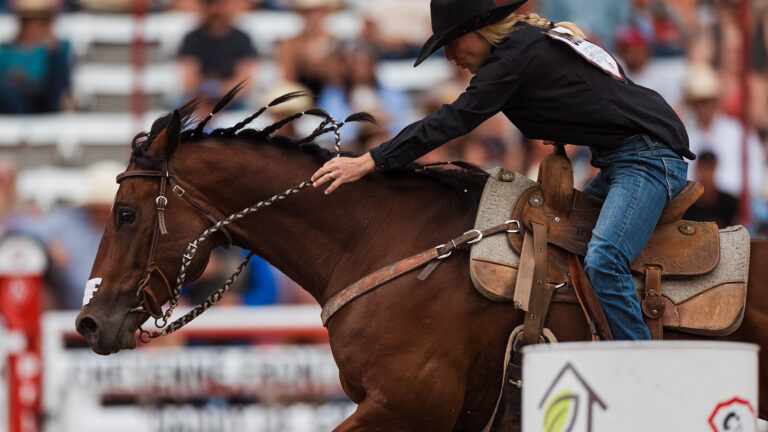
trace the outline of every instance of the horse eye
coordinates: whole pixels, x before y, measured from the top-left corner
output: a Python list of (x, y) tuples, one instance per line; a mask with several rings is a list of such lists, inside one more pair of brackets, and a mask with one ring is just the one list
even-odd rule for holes
[(118, 213), (118, 223), (122, 225), (123, 224), (130, 224), (134, 222), (136, 218), (136, 214), (133, 211), (129, 210), (119, 210)]

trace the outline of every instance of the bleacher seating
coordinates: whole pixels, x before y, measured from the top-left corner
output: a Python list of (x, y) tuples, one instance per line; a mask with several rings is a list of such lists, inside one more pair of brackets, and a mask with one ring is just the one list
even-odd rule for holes
[[(178, 12), (156, 12), (137, 22), (131, 14), (118, 14), (77, 12), (61, 14), (54, 23), (57, 36), (70, 42), (75, 56), (72, 83), (76, 112), (51, 115), (25, 116), (0, 116), (0, 157), (11, 156), (22, 169), (33, 167), (58, 167), (29, 172), (32, 177), (48, 178), (45, 170), (74, 169), (103, 158), (126, 159), (130, 140), (139, 130), (147, 130), (155, 118), (183, 101), (175, 55), (184, 35), (196, 25), (197, 19), (194, 14)], [(218, 120), (221, 125), (233, 124), (250, 113), (263, 99), (262, 95), (281, 75), (274, 61), (276, 42), (300, 33), (302, 26), (301, 17), (290, 11), (259, 10), (241, 15), (238, 26), (250, 35), (260, 55), (258, 78), (251, 84), (248, 107), (243, 111), (222, 114)], [(379, 65), (379, 79), (386, 86), (415, 93), (427, 90), (436, 83), (451, 76), (452, 68), (443, 60), (436, 58), (426, 62), (417, 70), (412, 67), (412, 60), (384, 61)], [(362, 28), (362, 18), (353, 10), (345, 10), (329, 16), (327, 23), (328, 30), (342, 39), (354, 39)], [(8, 41), (16, 34), (17, 22), (13, 15), (0, 13), (0, 42)], [(132, 49), (137, 35), (141, 35), (146, 66), (137, 72), (132, 62)], [(138, 85), (144, 95), (143, 106), (148, 111), (138, 119), (131, 113), (131, 96)], [(267, 114), (256, 125), (266, 124), (271, 120)]]
[[(58, 36), (71, 42), (76, 58), (73, 79), (73, 94), (80, 113), (24, 118), (0, 116), (0, 147), (7, 149), (22, 144), (30, 146), (55, 145), (63, 159), (70, 159), (79, 145), (124, 145), (137, 129), (130, 113), (130, 98), (136, 85), (140, 85), (145, 96), (144, 107), (152, 111), (144, 117), (151, 119), (161, 112), (183, 101), (174, 56), (182, 38), (197, 23), (194, 14), (172, 12), (150, 13), (143, 24), (137, 24), (130, 14), (67, 13), (57, 19), (55, 30)], [(253, 100), (259, 100), (258, 95), (280, 76), (272, 58), (276, 41), (292, 36), (301, 30), (301, 20), (294, 12), (271, 11), (256, 11), (240, 16), (239, 27), (250, 34), (262, 56), (259, 66), (258, 85), (252, 88)], [(416, 70), (412, 68), (412, 60), (384, 61), (379, 67), (380, 81), (390, 87), (415, 92), (428, 89), (432, 84), (450, 76), (451, 68), (441, 59), (432, 59)], [(352, 11), (343, 11), (328, 17), (328, 29), (341, 38), (354, 38), (361, 28), (360, 18)], [(146, 50), (147, 64), (137, 81), (130, 56), (131, 44), (137, 31), (141, 31)], [(11, 14), (0, 14), (0, 41), (10, 40), (16, 30), (16, 20)]]

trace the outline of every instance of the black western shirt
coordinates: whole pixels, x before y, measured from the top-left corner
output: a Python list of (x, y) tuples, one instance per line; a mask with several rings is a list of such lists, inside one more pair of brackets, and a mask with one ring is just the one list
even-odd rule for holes
[(450, 140), (468, 133), (484, 121), (501, 111), (529, 138), (583, 145), (603, 150), (614, 148), (633, 135), (646, 134), (665, 143), (680, 155), (690, 159), (695, 157), (689, 149), (687, 133), (679, 117), (660, 95), (654, 91), (637, 85), (624, 76), (623, 70), (616, 64), (613, 73), (591, 62), (570, 45), (549, 35), (550, 30), (532, 26), (526, 23), (518, 23), (515, 30), (496, 47), (471, 81), (465, 92), (453, 103), (408, 126), (395, 137), (370, 151), (378, 172), (405, 165)]

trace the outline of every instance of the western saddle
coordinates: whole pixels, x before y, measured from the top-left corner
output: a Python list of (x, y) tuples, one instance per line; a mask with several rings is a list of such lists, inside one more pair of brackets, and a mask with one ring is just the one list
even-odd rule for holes
[[(509, 244), (520, 257), (519, 267), (511, 274), (510, 269), (482, 261), (471, 260), (471, 271), (474, 281), (496, 279), (484, 287), (486, 295), (494, 300), (513, 301), (516, 307), (525, 311), (526, 315), (518, 340), (524, 344), (533, 344), (541, 341), (548, 310), (552, 301), (575, 296), (582, 308), (593, 339), (612, 340), (605, 317), (581, 265), (602, 205), (602, 200), (574, 189), (572, 167), (562, 147), (558, 145), (555, 152), (545, 158), (540, 167), (538, 183), (521, 193), (510, 219), (520, 220), (525, 235), (508, 234)], [(631, 265), (633, 275), (645, 280), (638, 292), (645, 320), (654, 339), (662, 339), (664, 324), (674, 321), (669, 317), (679, 313), (674, 304), (661, 291), (662, 280), (686, 278), (709, 273), (716, 267), (720, 259), (719, 236), (717, 226), (712, 223), (700, 223), (682, 220), (683, 213), (703, 194), (703, 185), (689, 181), (683, 191), (671, 200), (665, 208), (648, 243)]]
[[(521, 232), (507, 234), (508, 240), (489, 239), (472, 247), (469, 275), (479, 292), (494, 301), (513, 301), (516, 308), (526, 311), (524, 323), (513, 331), (509, 338), (504, 371), (503, 391), (499, 397), (496, 414), (483, 431), (519, 430), (522, 380), (522, 364), (521, 345), (553, 341), (556, 336), (544, 326), (551, 303), (555, 301), (578, 303), (581, 307), (593, 340), (611, 340), (612, 336), (605, 317), (581, 264), (603, 203), (600, 199), (574, 189), (572, 167), (561, 145), (556, 145), (556, 151), (542, 160), (537, 183), (503, 170), (492, 172), (482, 198), (475, 229), (482, 229), (508, 217), (509, 205), (514, 206), (509, 219), (520, 222)], [(630, 269), (637, 287), (644, 319), (654, 339), (662, 339), (664, 326), (696, 334), (725, 335), (735, 331), (743, 319), (749, 257), (749, 235), (742, 226), (719, 231), (715, 224), (682, 221), (683, 214), (703, 193), (703, 185), (689, 181), (683, 190), (667, 204), (648, 243), (632, 263)]]

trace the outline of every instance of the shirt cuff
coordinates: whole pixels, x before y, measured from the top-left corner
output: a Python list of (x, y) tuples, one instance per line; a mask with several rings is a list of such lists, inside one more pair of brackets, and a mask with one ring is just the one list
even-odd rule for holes
[(381, 145), (370, 150), (369, 152), (375, 164), (375, 171), (379, 172), (383, 172), (393, 168), (391, 162), (387, 160), (383, 154), (382, 155)]

